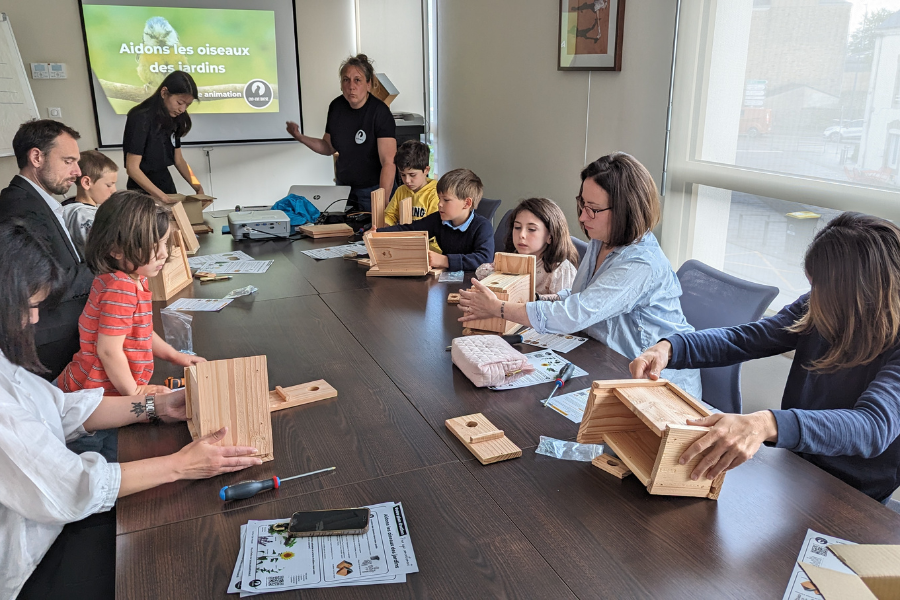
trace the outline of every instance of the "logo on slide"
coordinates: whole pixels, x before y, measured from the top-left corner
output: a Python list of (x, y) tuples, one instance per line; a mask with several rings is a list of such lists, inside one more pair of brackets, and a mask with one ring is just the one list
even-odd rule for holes
[(261, 79), (254, 79), (247, 83), (244, 89), (244, 98), (250, 107), (257, 109), (262, 109), (268, 107), (274, 99), (274, 93), (271, 85), (267, 82)]
[(365, 131), (361, 130), (360, 130), (356, 133), (355, 138), (355, 142), (358, 144), (363, 144), (366, 140), (366, 135)]

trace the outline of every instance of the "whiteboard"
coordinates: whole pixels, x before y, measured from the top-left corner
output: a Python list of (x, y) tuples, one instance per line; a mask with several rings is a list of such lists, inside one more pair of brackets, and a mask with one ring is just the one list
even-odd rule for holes
[(9, 19), (5, 13), (0, 13), (0, 156), (9, 156), (14, 154), (12, 147), (13, 137), (22, 123), (39, 117), (39, 113), (13, 33)]

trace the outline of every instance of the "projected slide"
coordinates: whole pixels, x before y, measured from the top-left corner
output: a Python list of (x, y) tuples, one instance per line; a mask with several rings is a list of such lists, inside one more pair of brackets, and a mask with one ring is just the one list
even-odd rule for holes
[(190, 107), (191, 114), (278, 112), (278, 78), (276, 56), (275, 11), (226, 9), (96, 5), (84, 4), (83, 9), (84, 24), (92, 68), (106, 97), (116, 113), (121, 115), (154, 92), (168, 73), (178, 70), (190, 73), (198, 84), (200, 101)]

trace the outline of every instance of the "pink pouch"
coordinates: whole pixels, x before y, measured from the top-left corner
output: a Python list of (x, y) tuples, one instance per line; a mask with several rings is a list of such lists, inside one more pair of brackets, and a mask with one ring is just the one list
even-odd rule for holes
[(527, 361), (526, 357), (497, 335), (472, 335), (453, 339), (451, 349), (452, 362), (478, 387), (494, 387), (513, 382), (524, 375), (534, 371), (534, 367)]

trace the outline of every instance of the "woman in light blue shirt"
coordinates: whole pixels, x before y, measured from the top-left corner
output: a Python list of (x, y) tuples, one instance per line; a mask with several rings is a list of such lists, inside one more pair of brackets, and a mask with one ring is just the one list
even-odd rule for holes
[[(498, 317), (533, 327), (539, 333), (572, 333), (582, 331), (632, 360), (661, 339), (677, 333), (692, 332), (694, 328), (686, 322), (680, 306), (681, 285), (651, 230), (659, 221), (660, 209), (657, 188), (647, 169), (630, 155), (618, 152), (600, 158), (587, 166), (581, 173), (582, 187), (577, 199), (582, 229), (591, 240), (571, 289), (560, 291), (560, 300), (555, 302), (540, 301), (523, 304), (512, 304), (499, 300), (494, 293), (473, 278), (474, 291), (461, 290), (460, 306), (466, 313), (459, 321)], [(700, 375), (698, 370), (665, 370), (660, 374), (697, 398), (701, 397)]]

